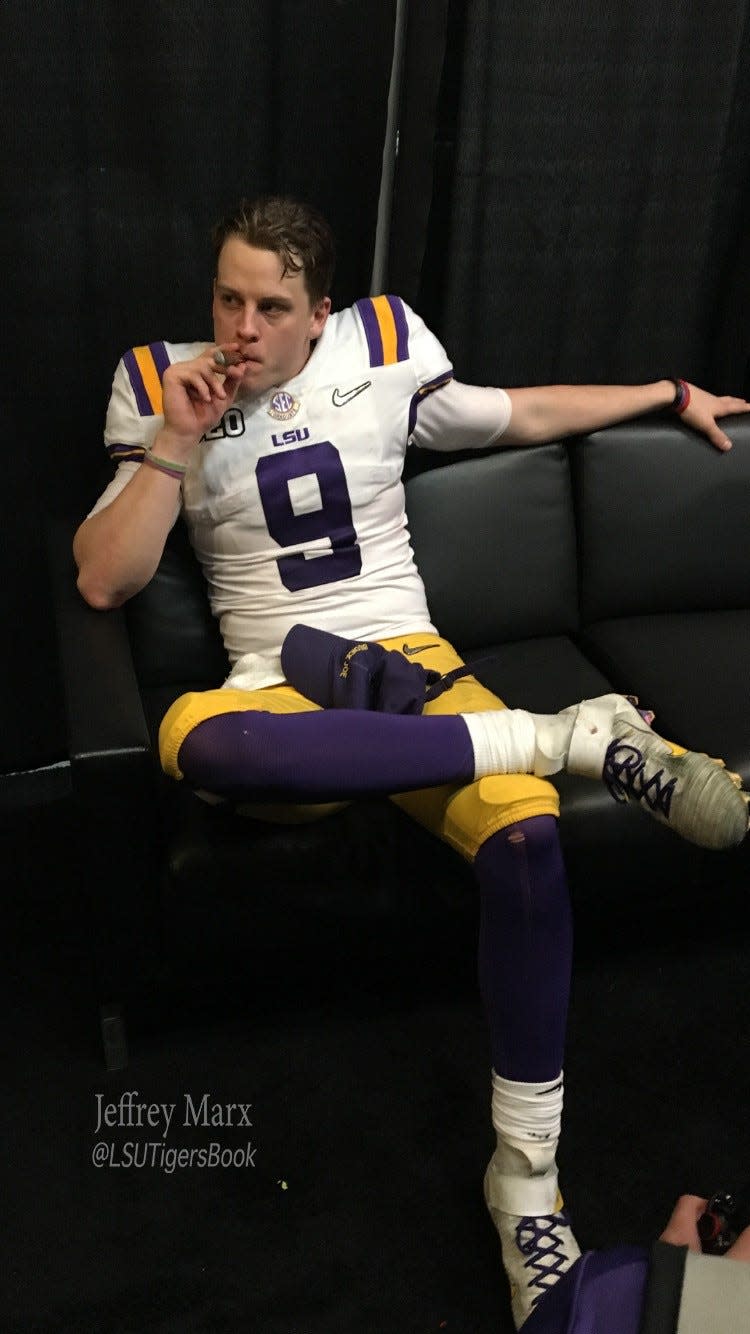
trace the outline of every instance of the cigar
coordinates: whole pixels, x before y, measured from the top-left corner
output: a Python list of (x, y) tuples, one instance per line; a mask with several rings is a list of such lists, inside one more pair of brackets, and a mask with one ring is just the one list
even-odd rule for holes
[(223, 370), (228, 367), (241, 366), (245, 364), (246, 358), (239, 354), (227, 354), (217, 347), (213, 353), (213, 359), (216, 366)]

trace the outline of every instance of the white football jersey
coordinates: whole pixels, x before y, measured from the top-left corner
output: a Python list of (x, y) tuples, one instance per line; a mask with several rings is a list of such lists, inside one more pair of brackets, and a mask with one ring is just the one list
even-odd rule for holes
[[(355, 639), (378, 639), (421, 631), (435, 634), (409, 539), (401, 477), (406, 447), (414, 433), (419, 402), (452, 379), (452, 369), (442, 345), (412, 310), (396, 296), (364, 299), (329, 317), (305, 367), (292, 381), (253, 397), (239, 397), (194, 453), (182, 484), (182, 506), (192, 543), (207, 580), (209, 595), (233, 669), (229, 684), (255, 687), (281, 680), (279, 649), (290, 626), (304, 622)], [(161, 427), (161, 377), (168, 364), (196, 357), (208, 344), (154, 344), (127, 352), (117, 367), (104, 438), (111, 457), (120, 464), (117, 477), (95, 508), (104, 507), (127, 482)], [(499, 410), (494, 420), (499, 435), (505, 422)]]

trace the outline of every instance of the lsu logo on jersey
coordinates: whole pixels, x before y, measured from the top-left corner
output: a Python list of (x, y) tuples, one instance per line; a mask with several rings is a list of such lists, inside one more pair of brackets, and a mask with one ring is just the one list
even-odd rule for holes
[(283, 432), (274, 433), (271, 438), (273, 446), (276, 447), (284, 445), (301, 443), (309, 439), (310, 435), (310, 430), (308, 426), (303, 428), (289, 429)]

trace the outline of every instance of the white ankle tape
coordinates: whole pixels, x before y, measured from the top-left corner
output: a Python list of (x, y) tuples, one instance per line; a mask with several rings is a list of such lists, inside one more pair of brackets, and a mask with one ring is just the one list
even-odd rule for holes
[(512, 1081), (503, 1078), (493, 1071), (492, 1076), (492, 1119), (494, 1128), (498, 1133), (515, 1141), (538, 1142), (557, 1140), (560, 1134), (564, 1089), (563, 1072), (554, 1080), (541, 1083), (524, 1083)]
[(497, 1210), (501, 1213), (519, 1216), (529, 1215), (539, 1217), (552, 1215), (559, 1209), (559, 1195), (558, 1172), (554, 1157), (554, 1146), (550, 1147), (549, 1160), (544, 1165), (530, 1161), (526, 1154), (515, 1151), (510, 1145), (499, 1143), (485, 1173), (484, 1189), (486, 1201), (491, 1210)]
[(538, 776), (545, 776), (557, 773), (566, 767), (571, 739), (573, 733), (578, 706), (573, 705), (555, 715), (531, 715), (535, 728), (536, 738), (533, 773)]
[(613, 724), (618, 707), (622, 704), (622, 697), (615, 694), (609, 694), (598, 698), (582, 701), (579, 705), (570, 742), (567, 766), (569, 772), (593, 778), (601, 778), (606, 753), (612, 738)]
[(475, 779), (494, 774), (523, 773), (533, 773), (535, 746), (535, 728), (531, 715), (524, 710), (501, 709), (496, 711), (461, 714), (470, 736), (474, 753)]

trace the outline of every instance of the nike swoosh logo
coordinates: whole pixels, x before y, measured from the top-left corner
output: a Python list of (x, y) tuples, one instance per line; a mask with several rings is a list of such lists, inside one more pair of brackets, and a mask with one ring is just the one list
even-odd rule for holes
[(407, 656), (413, 656), (426, 650), (432, 648), (439, 647), (438, 643), (429, 644), (411, 647), (404, 643), (401, 652)]
[(342, 392), (337, 388), (334, 389), (332, 395), (332, 402), (335, 407), (344, 406), (353, 400), (357, 396), (370, 387), (372, 381), (367, 381), (357, 386), (350, 390)]

